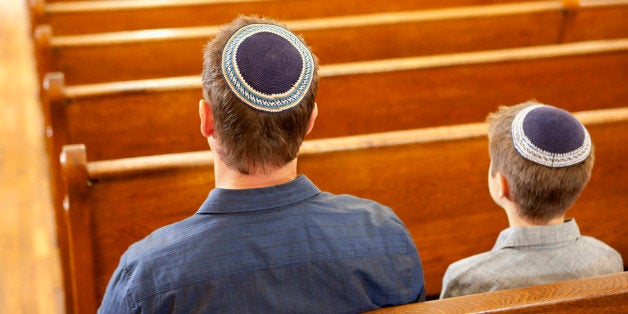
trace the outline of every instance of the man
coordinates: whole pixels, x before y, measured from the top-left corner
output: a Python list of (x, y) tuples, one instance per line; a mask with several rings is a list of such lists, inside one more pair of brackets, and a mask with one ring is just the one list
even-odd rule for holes
[(449, 266), (443, 279), (442, 298), (534, 285), (613, 273), (623, 271), (623, 262), (619, 253), (604, 243), (594, 238), (581, 235), (575, 219), (565, 220), (565, 214), (589, 181), (593, 165), (593, 145), (585, 127), (568, 112), (558, 108), (533, 102), (529, 102), (511, 107), (503, 107), (497, 112), (489, 115), (489, 149), (491, 160), (488, 177), (489, 192), (496, 204), (503, 208), (507, 216), (510, 227), (501, 232), (492, 250), (456, 262)]
[(304, 137), (313, 127), (317, 114), (315, 99), (318, 84), (317, 61), (301, 38), (271, 20), (249, 17), (240, 17), (224, 27), (206, 47), (203, 72), (204, 99), (199, 102), (201, 132), (207, 139), (214, 158), (215, 188), (194, 216), (158, 230), (143, 240), (131, 246), (123, 256), (109, 284), (100, 311), (107, 313), (148, 312), (174, 312), (183, 313), (216, 312), (242, 313), (247, 312), (277, 313), (322, 312), (353, 313), (424, 300), (425, 296), (422, 268), (413, 240), (402, 223), (390, 209), (375, 202), (347, 195), (334, 195), (321, 191), (303, 175), (297, 175), (297, 153)]

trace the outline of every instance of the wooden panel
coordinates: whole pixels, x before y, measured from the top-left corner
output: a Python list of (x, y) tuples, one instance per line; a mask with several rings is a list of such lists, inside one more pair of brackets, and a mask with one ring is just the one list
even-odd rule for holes
[[(490, 249), (500, 230), (508, 226), (505, 214), (491, 201), (486, 185), (488, 158), (484, 123), (354, 137), (307, 141), (302, 148), (299, 160), (299, 173), (304, 173), (323, 190), (335, 193), (347, 193), (376, 200), (393, 208), (413, 235), (424, 267), (428, 295), (438, 295), (444, 270), (451, 262)], [(196, 211), (213, 185), (211, 157), (206, 153), (186, 153), (173, 155), (87, 163), (90, 182), (83, 194), (70, 193), (70, 215), (88, 211), (91, 215), (91, 230), (97, 299), (101, 298), (111, 274), (117, 265), (120, 254), (131, 244), (158, 227), (185, 218)], [(628, 187), (623, 184), (628, 173), (621, 165), (628, 148), (624, 143), (628, 140), (628, 112), (624, 108), (599, 115), (613, 120), (597, 119), (582, 113), (578, 115), (587, 125), (596, 148), (597, 161), (593, 173), (593, 178), (576, 205), (568, 212), (568, 216), (576, 218), (584, 233), (596, 237), (617, 249), (626, 261), (628, 257), (627, 229), (628, 215), (615, 209), (628, 207)]]
[(372, 311), (371, 313), (467, 313), (471, 312), (492, 313), (555, 313), (593, 312), (614, 313), (625, 313), (628, 309), (628, 273), (622, 273), (581, 279), (515, 289), (506, 290), (414, 304), (399, 306)]
[[(86, 184), (88, 175), (86, 165), (87, 161), (85, 155), (79, 147), (68, 147), (61, 156), (62, 162), (66, 166), (63, 172), (66, 185), (66, 197), (65, 216), (67, 227), (70, 264), (67, 268), (71, 269), (71, 290), (66, 292), (76, 296), (80, 296), (80, 300), (72, 297), (74, 304), (66, 305), (75, 313), (82, 313), (95, 312), (93, 308), (85, 308), (82, 304), (95, 304), (96, 289), (94, 259), (95, 253), (98, 248), (93, 248), (91, 225), (93, 220), (92, 216), (93, 212), (89, 209), (91, 204), (87, 203), (87, 199), (82, 197), (86, 192), (88, 188)], [(70, 211), (77, 208), (85, 209), (77, 211)]]
[[(402, 12), (385, 15), (380, 14), (311, 20), (290, 21), (286, 24), (296, 32), (302, 35), (323, 64), (471, 51), (553, 44), (559, 43), (562, 18), (560, 3), (547, 4), (539, 3), (510, 4), (471, 8), (458, 8), (445, 10)], [(65, 73), (68, 84), (80, 84), (113, 81), (154, 78), (197, 74), (202, 70), (203, 47), (215, 34), (217, 27), (213, 26), (196, 29), (169, 29), (76, 36), (52, 37), (52, 33), (42, 26), (36, 32), (40, 61), (39, 72), (61, 71)]]
[[(628, 92), (623, 83), (628, 80), (628, 53), (620, 52), (503, 62), (491, 62), (484, 64), (435, 67), (426, 66), (402, 71), (387, 71), (385, 63), (379, 72), (350, 75), (326, 76), (326, 68), (321, 68), (321, 81), (317, 100), (320, 114), (310, 138), (331, 137), (481, 121), (498, 105), (513, 104), (535, 98), (540, 101), (575, 111), (623, 106), (623, 100), (628, 98)], [(64, 92), (78, 96), (59, 97), (50, 104), (56, 116), (53, 126), (58, 149), (66, 143), (84, 143), (89, 147), (88, 160), (96, 160), (201, 150), (206, 148), (206, 143), (198, 130), (198, 102), (201, 97), (200, 81), (193, 78), (180, 80), (193, 82), (187, 87), (176, 87), (176, 81), (141, 82), (134, 84), (81, 86), (67, 87)], [(374, 64), (366, 63), (353, 71), (374, 69)], [(113, 90), (126, 88), (130, 90), (117, 93)]]
[[(72, 34), (175, 27), (225, 24), (240, 14), (257, 14), (283, 20), (311, 18), (331, 16), (439, 8), (459, 6), (492, 4), (506, 2), (495, 0), (397, 0), (393, 1), (377, 0), (364, 1), (360, 0), (282, 0), (260, 1), (218, 1), (214, 0), (198, 1), (161, 1), (157, 4), (149, 0), (143, 1), (46, 1), (50, 2), (59, 2), (46, 4), (44, 0), (32, 1), (38, 12), (36, 23), (43, 24), (51, 24), (57, 34)], [(513, 0), (507, 2), (518, 2)]]
[(595, 39), (604, 39), (628, 37), (628, 27), (626, 23), (628, 20), (628, 2), (624, 1), (608, 0), (582, 0), (580, 8), (567, 15), (565, 27), (564, 41), (579, 41)]

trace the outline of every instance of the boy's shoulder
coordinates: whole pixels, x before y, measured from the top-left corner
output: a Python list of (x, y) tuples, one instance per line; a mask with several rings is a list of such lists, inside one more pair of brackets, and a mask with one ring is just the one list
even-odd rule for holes
[(580, 237), (579, 241), (584, 250), (590, 257), (597, 258), (600, 260), (604, 260), (611, 265), (623, 265), (623, 260), (621, 254), (616, 250), (612, 247), (606, 243), (596, 238), (591, 236), (586, 236), (584, 235)]

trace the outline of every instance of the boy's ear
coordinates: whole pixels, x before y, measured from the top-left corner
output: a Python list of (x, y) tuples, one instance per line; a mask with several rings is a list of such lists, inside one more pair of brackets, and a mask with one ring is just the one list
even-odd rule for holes
[(315, 123), (316, 117), (317, 119), (318, 111), (317, 104), (315, 103), (314, 107), (311, 114), (306, 134), (309, 134), (313, 128)]
[(506, 178), (501, 172), (497, 172), (495, 175), (497, 176), (498, 184), (498, 192), (500, 197), (505, 198), (509, 200), (511, 200), (510, 195), (510, 189), (509, 184)]
[(204, 137), (209, 137), (213, 135), (214, 127), (214, 121), (213, 117), (209, 103), (202, 99), (199, 101), (199, 105), (200, 127), (200, 131)]

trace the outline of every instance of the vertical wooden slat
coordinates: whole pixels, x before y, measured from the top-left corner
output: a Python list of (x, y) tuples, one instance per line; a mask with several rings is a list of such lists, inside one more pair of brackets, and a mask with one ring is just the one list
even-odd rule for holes
[(52, 41), (53, 33), (51, 25), (38, 25), (34, 26), (33, 35), (33, 46), (38, 80), (43, 83), (43, 79), (46, 73), (49, 69), (53, 68), (52, 63)]
[(95, 313), (97, 307), (95, 297), (93, 245), (92, 243), (90, 209), (85, 200), (88, 184), (87, 164), (85, 146), (81, 144), (64, 146), (60, 159), (68, 192), (63, 203), (68, 232), (72, 277), (73, 308), (75, 313)]

